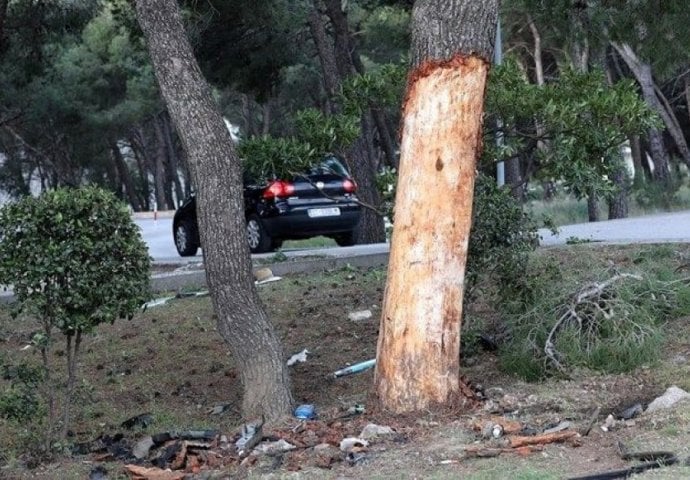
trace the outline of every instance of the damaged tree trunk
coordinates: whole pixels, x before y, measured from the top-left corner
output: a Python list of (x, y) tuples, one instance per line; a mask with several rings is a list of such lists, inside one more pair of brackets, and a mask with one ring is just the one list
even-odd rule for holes
[(197, 192), (197, 214), (208, 284), (217, 318), (218, 330), (232, 350), (244, 389), (242, 412), (245, 418), (265, 417), (268, 422), (290, 413), (292, 401), (287, 371), (282, 351), (273, 327), (260, 302), (253, 280), (244, 220), (241, 167), (229, 133), (212, 98), (210, 89), (202, 75), (186, 36), (176, 0), (136, 0), (136, 13), (145, 36), (156, 76), (164, 99), (188, 157), (188, 167)]
[(394, 412), (414, 411), (460, 399), (464, 390), (459, 371), (461, 318), (465, 269), (470, 228), (476, 163), (482, 149), (482, 122), (484, 97), (498, 14), (498, 0), (422, 0), (415, 3), (412, 16), (412, 66), (403, 109), (401, 155), (394, 226), (386, 289), (381, 320), (375, 379), (375, 388), (383, 407)]

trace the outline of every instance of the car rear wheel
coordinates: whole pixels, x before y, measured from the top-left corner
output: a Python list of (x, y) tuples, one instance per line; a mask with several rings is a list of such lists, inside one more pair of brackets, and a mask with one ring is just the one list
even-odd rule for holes
[(195, 256), (199, 247), (194, 241), (195, 237), (194, 226), (191, 221), (181, 221), (175, 225), (174, 232), (175, 246), (180, 256)]
[(247, 237), (251, 253), (262, 253), (274, 250), (272, 239), (265, 230), (261, 221), (257, 215), (252, 214), (247, 217)]
[(356, 231), (351, 231), (345, 233), (336, 235), (333, 237), (336, 242), (338, 246), (344, 247), (348, 246), (352, 246), (356, 244)]

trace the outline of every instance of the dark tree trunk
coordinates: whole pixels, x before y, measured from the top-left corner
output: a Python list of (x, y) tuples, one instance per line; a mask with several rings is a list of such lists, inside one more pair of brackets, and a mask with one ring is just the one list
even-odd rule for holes
[(156, 209), (159, 210), (167, 210), (166, 199), (166, 170), (165, 168), (166, 154), (165, 142), (160, 124), (156, 118), (152, 121), (154, 130), (156, 142), (156, 148), (155, 155), (153, 159), (153, 169)]
[(175, 0), (136, 0), (137, 15), (145, 36), (156, 75), (162, 94), (188, 157), (188, 165), (197, 193), (197, 213), (207, 279), (217, 317), (218, 330), (230, 347), (239, 369), (244, 391), (242, 412), (246, 419), (263, 415), (269, 422), (289, 413), (292, 401), (287, 370), (282, 351), (273, 327), (262, 306), (253, 281), (244, 220), (241, 166), (230, 135), (212, 98), (210, 89), (202, 75), (185, 33), (178, 5)]
[(4, 42), (4, 38), (6, 18), (9, 4), (9, 0), (0, 0), (0, 55), (4, 50), (5, 45)]
[(510, 187), (512, 196), (517, 200), (522, 201), (524, 197), (523, 179), (522, 176), (520, 161), (519, 157), (515, 156), (505, 161), (505, 184)]
[[(370, 112), (363, 112), (361, 120), (361, 134), (347, 154), (354, 178), (359, 187), (358, 194), (364, 202), (376, 208), (380, 206), (380, 195), (376, 187), (376, 165), (373, 142), (373, 132), (375, 127)], [(357, 73), (356, 63), (360, 61), (350, 34), (346, 15), (342, 8), (342, 0), (324, 0), (326, 12), (332, 24), (334, 39), (334, 58), (339, 77), (338, 85), (347, 77)], [(382, 217), (374, 210), (366, 208), (362, 212), (362, 216), (357, 232), (357, 243), (379, 243), (386, 241), (384, 221)]]
[[(653, 79), (651, 65), (641, 61), (631, 47), (627, 44), (618, 44), (613, 41), (612, 46), (621, 56), (635, 77), (641, 89), (643, 98), (649, 107), (658, 113), (675, 144), (685, 163), (690, 167), (690, 150), (683, 132), (674, 113), (670, 109), (665, 98), (659, 95), (660, 92)], [(664, 182), (668, 181), (670, 172), (668, 154), (663, 142), (662, 133), (655, 129), (651, 129), (649, 133), (650, 148), (655, 168), (655, 178)], [(660, 170), (658, 176), (656, 170)]]
[(467, 390), (460, 378), (460, 339), (465, 269), (472, 214), (473, 190), (476, 166), (482, 144), (483, 103), (498, 14), (498, 0), (417, 0), (414, 5), (412, 16), (411, 70), (403, 110), (400, 170), (397, 190), (394, 229), (380, 326), (375, 377), (376, 391), (383, 407), (398, 412), (421, 410), (462, 399)]
[(113, 159), (119, 179), (119, 183), (123, 186), (125, 194), (131, 207), (136, 211), (141, 211), (141, 205), (137, 196), (136, 193), (129, 169), (125, 162), (117, 142), (113, 142), (111, 145), (111, 150)]
[(316, 48), (321, 66), (323, 75), (322, 76), (327, 98), (327, 111), (332, 114), (337, 113), (337, 108), (334, 102), (334, 98), (338, 89), (340, 82), (334, 54), (333, 45), (327, 34), (325, 26), (324, 18), (314, 5), (310, 11), (308, 17), (308, 21), (312, 38)]
[(596, 192), (590, 190), (587, 196), (587, 200), (588, 222), (595, 222), (599, 221), (599, 201), (598, 196)]
[[(631, 154), (634, 170), (634, 179), (633, 183), (635, 187), (640, 187), (644, 184), (646, 179), (645, 176), (646, 170), (643, 166), (643, 153), (641, 148), (639, 135), (632, 135), (629, 139)], [(646, 164), (646, 157), (644, 161)]]
[(129, 138), (129, 142), (138, 168), (140, 186), (139, 187), (141, 195), (143, 199), (142, 206), (144, 211), (149, 211), (152, 209), (151, 200), (151, 190), (148, 179), (150, 162), (147, 157), (148, 156), (143, 142), (143, 138), (142, 127), (140, 126), (131, 131)]
[(173, 208), (175, 208), (181, 203), (184, 198), (180, 177), (178, 152), (173, 139), (173, 130), (169, 114), (166, 112), (161, 118), (167, 154), (168, 176), (170, 182), (174, 188), (177, 204), (173, 203)]
[(614, 172), (611, 180), (616, 187), (616, 192), (608, 200), (608, 220), (627, 218), (628, 217), (629, 205), (628, 197), (629, 193), (629, 179), (625, 165), (621, 164), (616, 169)]

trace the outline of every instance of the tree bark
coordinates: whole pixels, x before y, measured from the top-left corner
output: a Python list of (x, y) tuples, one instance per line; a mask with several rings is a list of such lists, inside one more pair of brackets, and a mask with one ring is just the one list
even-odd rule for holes
[(173, 129), (171, 125), (171, 120), (168, 112), (165, 112), (161, 118), (168, 162), (167, 163), (168, 179), (174, 188), (175, 196), (177, 203), (173, 203), (173, 208), (176, 208), (183, 201), (184, 197), (180, 178), (178, 150), (173, 139)]
[(597, 193), (593, 190), (589, 190), (587, 196), (587, 200), (588, 222), (595, 222), (599, 221), (599, 201)]
[(136, 0), (136, 12), (146, 40), (157, 79), (167, 106), (188, 157), (189, 170), (197, 192), (197, 213), (207, 279), (217, 317), (219, 331), (231, 349), (239, 369), (244, 391), (242, 411), (246, 419), (263, 415), (270, 422), (290, 412), (292, 400), (289, 388), (289, 380), (282, 350), (271, 323), (262, 306), (253, 282), (244, 220), (241, 167), (230, 135), (212, 98), (210, 89), (202, 75), (184, 31), (179, 8), (175, 0)]
[(338, 111), (333, 100), (340, 84), (334, 53), (333, 46), (327, 35), (325, 27), (324, 18), (314, 5), (310, 11), (308, 17), (308, 21), (311, 35), (315, 45), (322, 70), (324, 86), (327, 98), (327, 109), (329, 114), (334, 114)]
[[(376, 186), (376, 165), (373, 142), (373, 134), (375, 126), (370, 112), (366, 111), (362, 115), (360, 122), (361, 126), (361, 134), (347, 154), (352, 166), (352, 174), (359, 187), (358, 194), (362, 200), (370, 205), (377, 207), (381, 204), (380, 195)], [(338, 73), (338, 85), (347, 77), (357, 73), (357, 64), (361, 63), (350, 34), (346, 13), (343, 10), (341, 0), (324, 0), (325, 10), (332, 24), (334, 40), (333, 44), (334, 50), (333, 56)], [(382, 216), (370, 209), (364, 208), (362, 212), (360, 223), (357, 232), (356, 244), (364, 244), (386, 242), (385, 227)]]
[(629, 191), (629, 179), (625, 165), (621, 163), (615, 170), (611, 179), (617, 190), (612, 197), (608, 199), (608, 220), (627, 218), (629, 209), (628, 195)]
[(631, 153), (634, 169), (634, 179), (633, 183), (635, 187), (641, 187), (646, 182), (645, 173), (645, 169), (642, 162), (646, 162), (646, 158), (643, 160), (643, 154), (640, 143), (640, 135), (632, 135), (629, 139)]
[(0, 0), (0, 55), (3, 51), (5, 46), (4, 41), (5, 25), (9, 3), (9, 0)]
[(412, 15), (412, 70), (409, 76), (406, 98), (403, 108), (401, 155), (394, 224), (386, 290), (381, 320), (375, 380), (375, 388), (382, 406), (394, 412), (421, 410), (436, 404), (445, 404), (462, 398), (463, 385), (459, 375), (461, 321), (466, 259), (472, 213), (472, 205), (476, 163), (482, 147), (482, 125), (484, 97), (498, 14), (498, 0), (423, 0), (415, 2)]
[[(628, 66), (641, 88), (643, 97), (648, 106), (658, 113), (669, 133), (673, 139), (685, 163), (690, 167), (690, 150), (684, 135), (673, 112), (667, 110), (659, 96), (652, 74), (651, 66), (640, 59), (629, 45), (612, 42), (611, 44)], [(669, 179), (670, 171), (668, 153), (663, 144), (663, 139), (660, 132), (652, 128), (649, 133), (649, 140), (653, 161), (655, 165), (655, 178), (665, 181)]]
[(141, 211), (141, 205), (137, 196), (129, 170), (125, 162), (117, 142), (111, 142), (111, 150), (113, 159), (119, 179), (119, 182), (123, 187), (128, 200), (134, 211)]

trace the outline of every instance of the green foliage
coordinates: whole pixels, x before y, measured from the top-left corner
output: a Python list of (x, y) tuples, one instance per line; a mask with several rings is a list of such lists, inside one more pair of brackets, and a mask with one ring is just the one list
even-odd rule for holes
[(382, 66), (376, 70), (348, 77), (343, 83), (339, 95), (339, 100), (346, 114), (358, 117), (372, 105), (379, 107), (400, 107), (404, 91), (407, 69), (407, 65), (400, 63), (389, 63)]
[[(622, 81), (612, 86), (608, 86), (602, 72), (579, 73), (569, 70), (562, 71), (558, 80), (541, 87), (527, 82), (515, 62), (509, 61), (492, 71), (487, 98), (488, 125), (496, 125), (499, 120), (502, 124), (503, 144), (498, 148), (493, 140), (495, 132), (490, 130), (485, 145), (483, 164), (490, 165), (497, 160), (503, 160), (533, 152), (540, 167), (539, 176), (544, 179), (562, 180), (565, 188), (579, 199), (594, 191), (602, 196), (615, 194), (615, 188), (610, 178), (621, 163), (619, 145), (631, 135), (641, 133), (659, 124), (659, 120), (639, 97), (635, 87), (630, 81)], [(537, 149), (537, 141), (548, 143), (548, 148)]]
[(525, 273), (530, 254), (538, 244), (537, 226), (510, 194), (508, 190), (498, 187), (494, 179), (480, 174), (475, 181), (473, 220), (469, 243), (466, 276), (466, 300), (472, 301), (482, 288), (485, 295), (491, 293), (503, 298), (521, 298), (529, 294), (529, 284), (526, 280)]
[(276, 138), (268, 136), (255, 137), (242, 141), (237, 149), (243, 161), (244, 172), (251, 178), (260, 181), (269, 178), (289, 179), (299, 172), (303, 172), (310, 166), (322, 158), (311, 145), (293, 138)]
[[(582, 258), (578, 270), (565, 272), (551, 259), (531, 263), (526, 275), (534, 281), (532, 288), (535, 293), (530, 301), (523, 303), (520, 313), (516, 308), (506, 316), (512, 338), (501, 350), (500, 359), (502, 369), (528, 380), (538, 380), (549, 375), (562, 373), (545, 353), (547, 338), (559, 321), (566, 315), (576, 315), (561, 323), (552, 338), (556, 357), (570, 375), (582, 369), (614, 373), (626, 372), (657, 361), (664, 339), (664, 321), (690, 314), (690, 286), (686, 280), (681, 279), (674, 265), (675, 255), (672, 248), (652, 246), (630, 260), (639, 278), (622, 277), (610, 282), (621, 272), (608, 270), (592, 264), (584, 250), (579, 251)], [(593, 286), (603, 286), (600, 293), (577, 303), (574, 299)]]
[(8, 364), (4, 359), (0, 359), (3, 378), (9, 381), (9, 385), (0, 394), (0, 417), (21, 423), (25, 423), (43, 415), (45, 411), (38, 395), (37, 389), (44, 377), (43, 369), (25, 364), (13, 365)]
[(299, 138), (304, 142), (312, 146), (314, 150), (321, 154), (343, 152), (356, 140), (360, 133), (359, 116), (355, 115), (327, 115), (316, 109), (307, 109), (297, 112), (295, 119)]
[(116, 200), (112, 194), (96, 188), (50, 190), (38, 198), (26, 197), (15, 203), (8, 204), (0, 210), (0, 284), (13, 285), (19, 309), (45, 320), (64, 333), (88, 332), (102, 322), (113, 322), (116, 318), (130, 317), (149, 297), (149, 279), (150, 259), (137, 227), (132, 221), (127, 208)]

